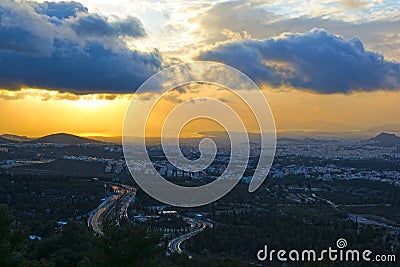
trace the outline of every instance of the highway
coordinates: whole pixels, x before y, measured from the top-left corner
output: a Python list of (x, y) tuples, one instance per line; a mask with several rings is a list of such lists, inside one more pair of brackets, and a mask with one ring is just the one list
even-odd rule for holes
[[(114, 194), (105, 199), (98, 207), (89, 214), (88, 225), (98, 236), (104, 236), (103, 227), (103, 222), (105, 218), (115, 214), (115, 225), (119, 225), (119, 223), (122, 219), (127, 218), (127, 211), (130, 204), (136, 195), (136, 188), (130, 186), (114, 183), (108, 183), (114, 191)], [(201, 232), (205, 230), (213, 227), (213, 224), (209, 221), (197, 219), (185, 216), (181, 216), (187, 223), (191, 225), (191, 231), (176, 238), (170, 241), (168, 245), (169, 250), (173, 253), (183, 253), (182, 243)]]
[(182, 216), (185, 221), (190, 224), (193, 229), (192, 231), (176, 238), (170, 241), (168, 245), (168, 249), (173, 253), (179, 253), (179, 254), (183, 252), (182, 245), (183, 242), (187, 240), (201, 232), (205, 230), (213, 227), (212, 223), (208, 221), (195, 219), (188, 217), (186, 217)]
[(88, 220), (88, 226), (99, 236), (104, 236), (103, 227), (102, 227), (104, 219), (111, 214), (115, 214), (116, 211), (118, 211), (116, 218), (116, 225), (119, 225), (119, 221), (123, 218), (127, 218), (127, 210), (131, 202), (136, 195), (136, 188), (130, 186), (114, 183), (109, 183), (115, 194), (107, 198), (94, 210), (90, 214)]

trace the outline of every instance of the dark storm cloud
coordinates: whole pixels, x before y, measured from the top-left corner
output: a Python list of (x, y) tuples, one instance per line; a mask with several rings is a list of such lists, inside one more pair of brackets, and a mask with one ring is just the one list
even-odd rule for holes
[(74, 47), (73, 44), (55, 40), (54, 51), (50, 57), (40, 56), (22, 53), (10, 53), (6, 52), (0, 53), (1, 57), (0, 70), (0, 84), (7, 89), (18, 89), (22, 86), (26, 86), (38, 88), (48, 88), (77, 93), (94, 93), (98, 92), (115, 93), (131, 93), (145, 80), (160, 67), (160, 61), (159, 56), (155, 53), (143, 53), (127, 50), (124, 52), (121, 51), (117, 53), (105, 48), (98, 42), (87, 42), (83, 50), (79, 47)]
[(42, 3), (28, 3), (32, 5), (37, 13), (49, 16), (50, 17), (55, 17), (59, 19), (63, 19), (76, 16), (80, 13), (87, 13), (88, 9), (81, 4), (82, 3), (72, 1), (70, 2), (63, 1), (59, 2), (48, 2), (46, 1)]
[(77, 18), (77, 20), (71, 23), (71, 28), (80, 36), (111, 36), (116, 35), (115, 31), (111, 25), (104, 19), (95, 13), (94, 15), (88, 15)]
[(246, 40), (233, 42), (219, 46), (200, 55), (199, 60), (212, 60), (222, 62), (237, 68), (258, 82), (270, 84), (274, 86), (289, 85), (295, 87), (302, 88), (325, 94), (338, 93), (349, 93), (353, 91), (400, 90), (400, 64), (385, 60), (382, 55), (365, 50), (361, 40), (357, 38), (346, 40), (341, 37), (331, 34), (322, 29), (315, 29), (303, 34), (287, 34), (279, 38), (271, 38), (263, 40)]
[(161, 68), (161, 55), (156, 51), (146, 53), (128, 49), (126, 45), (119, 37), (123, 36), (137, 38), (146, 34), (141, 23), (137, 18), (129, 17), (123, 20), (116, 18), (111, 22), (96, 14), (87, 13), (86, 8), (75, 2), (48, 3), (40, 4), (25, 2), (18, 3), (14, 1), (5, 0), (0, 2), (0, 88), (13, 90), (28, 87), (55, 89), (81, 94), (86, 93), (104, 92), (111, 93), (124, 93), (133, 92), (142, 82)]
[(134, 17), (129, 17), (126, 19), (113, 24), (117, 31), (120, 35), (135, 37), (141, 37), (146, 36), (146, 33), (141, 22), (141, 21)]
[(111, 23), (107, 21), (107, 19), (100, 16), (96, 14), (89, 14), (87, 15), (81, 16), (71, 22), (71, 28), (80, 36), (116, 37), (120, 36), (139, 37), (144, 37), (146, 33), (141, 22), (137, 18), (129, 17), (127, 19)]
[[(6, 0), (4, 1), (0, 1), (0, 52), (3, 53), (7, 52), (10, 53), (20, 53), (24, 52), (28, 53), (45, 54), (50, 54), (53, 42), (53, 38), (55, 29), (53, 25), (42, 17), (38, 15), (33, 15), (31, 7), (27, 5), (19, 6), (13, 2)], [(1, 57), (0, 58), (0, 64), (2, 64)]]
[[(357, 36), (362, 40), (365, 46), (374, 51), (378, 51), (388, 57), (400, 59), (400, 46), (399, 41), (400, 16), (387, 17), (380, 19), (372, 19), (361, 20), (356, 23), (330, 18), (322, 10), (311, 16), (303, 16), (291, 18), (271, 12), (266, 3), (275, 1), (274, 0), (262, 1), (250, 1), (238, 0), (218, 3), (192, 20), (200, 26), (196, 33), (202, 40), (202, 45), (214, 44), (221, 41), (225, 41), (239, 36), (247, 38), (250, 36), (255, 39), (263, 39), (276, 36), (286, 32), (305, 32), (316, 27), (323, 28), (332, 33), (336, 33), (342, 35), (347, 39)], [(340, 1), (343, 2), (348, 2), (346, 9), (351, 8), (348, 3), (359, 4), (360, 9), (353, 12), (363, 12), (364, 2), (356, 0), (348, 1)]]

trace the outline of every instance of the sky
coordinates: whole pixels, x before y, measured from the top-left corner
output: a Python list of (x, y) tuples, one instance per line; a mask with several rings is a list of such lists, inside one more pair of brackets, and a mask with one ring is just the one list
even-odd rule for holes
[[(140, 98), (144, 106), (149, 98), (157, 96), (156, 92), (139, 95), (134, 93), (144, 81), (155, 73), (175, 64), (200, 60), (221, 62), (238, 69), (255, 81), (268, 101), (274, 116), (277, 130), (281, 132), (298, 131), (359, 131), (374, 128), (400, 128), (400, 7), (395, 0), (284, 1), (278, 0), (253, 1), (125, 0), (35, 1), (1, 0), (0, 8), (0, 133), (37, 136), (60, 132), (66, 132), (86, 136), (120, 136), (126, 110), (132, 97)], [(160, 104), (164, 113), (172, 106), (197, 95), (200, 90), (215, 96), (217, 90), (203, 85), (195, 90), (178, 90)], [(199, 126), (188, 127), (188, 135), (195, 135), (201, 128), (213, 129), (205, 121)], [(156, 129), (162, 115), (157, 115), (152, 127)], [(230, 95), (217, 95), (221, 99), (227, 99)], [(224, 101), (239, 106), (235, 101)], [(150, 133), (157, 136), (157, 129)]]

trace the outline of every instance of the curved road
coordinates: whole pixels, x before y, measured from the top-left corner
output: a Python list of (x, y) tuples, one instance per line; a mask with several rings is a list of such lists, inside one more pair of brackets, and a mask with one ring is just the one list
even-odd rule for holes
[[(116, 194), (113, 195), (104, 200), (96, 209), (91, 212), (88, 221), (88, 226), (99, 236), (104, 236), (102, 224), (105, 218), (109, 215), (118, 212), (115, 223), (118, 225), (120, 220), (127, 217), (127, 210), (131, 202), (136, 195), (136, 188), (130, 186), (114, 183), (109, 183)], [(208, 221), (196, 219), (184, 216), (181, 216), (186, 222), (190, 224), (192, 229), (190, 232), (180, 236), (170, 241), (167, 248), (173, 253), (182, 253), (182, 243), (201, 232), (205, 230), (214, 227), (212, 223)]]
[(194, 229), (191, 231), (170, 241), (168, 245), (168, 249), (173, 253), (179, 253), (179, 254), (183, 252), (182, 247), (182, 243), (187, 240), (201, 232), (205, 230), (213, 227), (213, 225), (211, 222), (202, 220), (195, 219), (188, 217), (183, 217)]
[(102, 224), (105, 217), (118, 209), (118, 213), (116, 217), (116, 225), (118, 225), (120, 220), (127, 217), (127, 210), (131, 202), (136, 195), (136, 188), (130, 186), (119, 184), (113, 183), (109, 183), (116, 194), (109, 197), (103, 202), (94, 210), (90, 214), (88, 221), (88, 226), (99, 236), (104, 236)]

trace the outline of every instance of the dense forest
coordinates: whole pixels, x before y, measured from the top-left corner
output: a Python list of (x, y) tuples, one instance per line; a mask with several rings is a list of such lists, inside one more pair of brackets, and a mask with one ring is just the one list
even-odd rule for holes
[(81, 267), (100, 266), (180, 266), (211, 266), (247, 266), (247, 264), (233, 259), (220, 259), (209, 257), (196, 258), (189, 259), (187, 255), (174, 255), (167, 257), (163, 246), (160, 242), (161, 233), (152, 231), (148, 232), (144, 227), (126, 223), (117, 227), (106, 227), (107, 237), (96, 237), (84, 224), (70, 223), (57, 233), (41, 240), (29, 240), (29, 229), (20, 225), (4, 204), (0, 206), (0, 266), (4, 267), (13, 266), (53, 266), (58, 267), (77, 266)]

